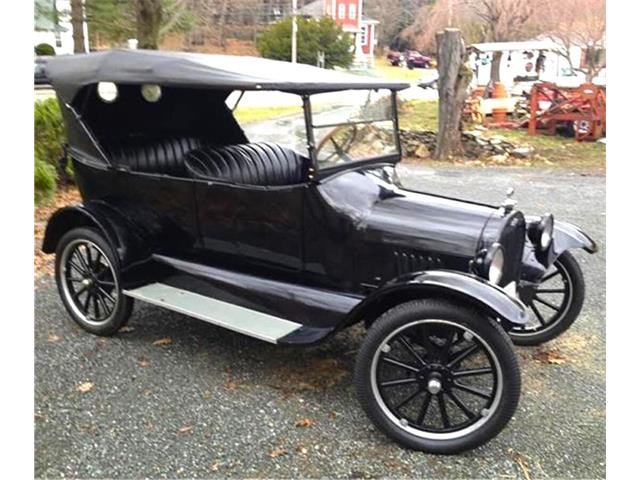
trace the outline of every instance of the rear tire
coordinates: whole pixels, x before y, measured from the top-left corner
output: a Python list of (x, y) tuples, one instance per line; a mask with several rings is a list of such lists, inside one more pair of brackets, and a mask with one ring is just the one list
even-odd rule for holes
[(121, 281), (117, 256), (108, 242), (95, 229), (82, 227), (71, 230), (60, 239), (56, 250), (55, 273), (58, 290), (64, 305), (71, 317), (80, 327), (93, 334), (104, 336), (114, 335), (128, 320), (133, 309), (133, 299), (122, 294)]
[(470, 449), (483, 444), (498, 434), (506, 425), (516, 410), (519, 400), (521, 383), (519, 366), (509, 338), (496, 322), (473, 310), (439, 300), (418, 300), (399, 305), (386, 312), (372, 325), (358, 353), (355, 369), (356, 390), (361, 405), (373, 423), (390, 438), (406, 447), (431, 453), (450, 454)]

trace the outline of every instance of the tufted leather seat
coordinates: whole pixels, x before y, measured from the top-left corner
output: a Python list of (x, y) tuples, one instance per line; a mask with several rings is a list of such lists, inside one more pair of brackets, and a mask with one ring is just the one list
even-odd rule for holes
[(113, 141), (105, 142), (105, 148), (107, 155), (116, 165), (128, 167), (133, 171), (163, 174), (175, 176), (185, 176), (185, 156), (189, 151), (202, 147), (202, 141), (192, 137), (175, 137), (155, 140), (145, 139), (138, 139), (123, 141)]
[(208, 180), (224, 180), (240, 184), (270, 186), (278, 186), (296, 184), (304, 182), (307, 174), (308, 167), (306, 158), (289, 149), (273, 143), (256, 143), (240, 144), (223, 147), (205, 147), (194, 150), (188, 153), (185, 161), (188, 174), (193, 178)]

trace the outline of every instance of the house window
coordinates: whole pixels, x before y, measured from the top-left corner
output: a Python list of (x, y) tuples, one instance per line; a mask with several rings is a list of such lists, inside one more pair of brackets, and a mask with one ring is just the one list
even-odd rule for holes
[(367, 28), (366, 26), (362, 26), (361, 28), (360, 26), (360, 44), (363, 45), (367, 44)]
[(345, 17), (345, 6), (344, 4), (340, 4), (338, 7), (338, 18), (340, 19), (344, 19)]
[(354, 20), (356, 19), (356, 12), (357, 6), (354, 4), (350, 4), (349, 7), (349, 19)]

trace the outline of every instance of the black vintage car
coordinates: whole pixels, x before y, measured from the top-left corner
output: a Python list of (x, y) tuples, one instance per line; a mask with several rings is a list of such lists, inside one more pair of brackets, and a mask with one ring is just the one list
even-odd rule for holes
[[(354, 375), (358, 397), (369, 418), (387, 435), (407, 447), (448, 454), (476, 447), (499, 433), (515, 412), (520, 394), (520, 369), (511, 343), (533, 345), (555, 337), (571, 325), (583, 305), (584, 285), (580, 269), (568, 250), (577, 247), (595, 253), (596, 244), (576, 226), (554, 221), (552, 214), (526, 218), (507, 197), (502, 205), (493, 206), (409, 190), (400, 184), (394, 167), (401, 159), (396, 93), (408, 85), (257, 58), (119, 50), (51, 59), (48, 72), (64, 113), (71, 160), (84, 203), (58, 210), (48, 222), (42, 251), (56, 254), (56, 278), (61, 298), (72, 319), (91, 334), (112, 335), (126, 323), (137, 299), (279, 345), (300, 346), (315, 344), (348, 327), (362, 323), (367, 331), (357, 357)], [(245, 92), (255, 95), (268, 97), (286, 92), (299, 101), (302, 133), (288, 147), (285, 141), (294, 124), (282, 124), (267, 142), (257, 141), (238, 124), (235, 108)], [(342, 99), (341, 107), (313, 103), (324, 96)], [(361, 104), (355, 108), (345, 105), (347, 99)]]

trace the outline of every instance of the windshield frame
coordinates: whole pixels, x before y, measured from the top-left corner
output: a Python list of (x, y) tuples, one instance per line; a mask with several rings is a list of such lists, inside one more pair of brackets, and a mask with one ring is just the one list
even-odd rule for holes
[[(356, 169), (366, 166), (371, 166), (381, 164), (397, 163), (401, 161), (402, 153), (399, 126), (397, 102), (397, 92), (389, 89), (391, 106), (391, 118), (384, 121), (391, 120), (393, 127), (393, 133), (396, 152), (389, 154), (384, 154), (363, 158), (331, 167), (319, 168), (316, 150), (316, 146), (314, 130), (317, 126), (313, 124), (313, 114), (311, 102), (311, 98), (312, 94), (302, 94), (303, 106), (306, 130), (308, 152), (312, 166), (309, 172), (309, 176), (310, 180), (325, 178), (341, 171)], [(373, 123), (379, 120), (368, 121), (344, 122), (338, 123), (343, 125), (356, 124)], [(368, 89), (372, 91), (377, 91), (380, 89)]]

